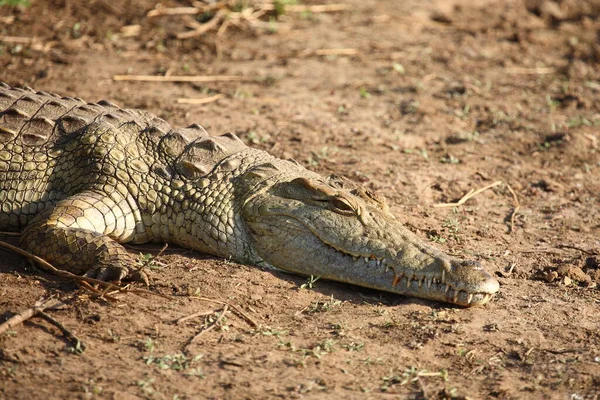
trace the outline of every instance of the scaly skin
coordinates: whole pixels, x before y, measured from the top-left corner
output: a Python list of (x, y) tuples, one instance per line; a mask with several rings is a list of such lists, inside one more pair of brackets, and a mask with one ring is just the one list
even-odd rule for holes
[(289, 160), (277, 159), (263, 151), (249, 148), (231, 133), (212, 138), (198, 124), (176, 130), (152, 114), (137, 110), (123, 110), (108, 102), (95, 104), (26, 89), (16, 89), (0, 84), (0, 230), (23, 230), (20, 243), (23, 248), (44, 258), (59, 268), (105, 280), (144, 279), (144, 274), (136, 269), (134, 260), (121, 243), (167, 242), (245, 263), (277, 268), (300, 274), (311, 275), (386, 291), (467, 306), (486, 304), (499, 288), (498, 282), (477, 263), (449, 256), (423, 242), (395, 220), (382, 199), (364, 189), (337, 178), (324, 178)]

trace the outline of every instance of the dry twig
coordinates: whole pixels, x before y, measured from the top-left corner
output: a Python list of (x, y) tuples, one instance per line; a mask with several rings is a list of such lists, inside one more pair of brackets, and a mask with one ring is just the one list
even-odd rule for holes
[(520, 208), (520, 203), (516, 194), (512, 188), (507, 182), (506, 184), (508, 189), (511, 193), (513, 197), (514, 202), (514, 206), (513, 211), (511, 214), (510, 221), (510, 233), (514, 232), (514, 223), (515, 217)]
[(197, 312), (180, 318), (174, 321), (172, 321), (176, 324), (180, 324), (188, 320), (199, 317), (203, 316), (207, 316), (214, 313), (214, 311), (203, 311), (201, 312)]
[(217, 30), (217, 36), (221, 36), (229, 26), (233, 25), (242, 29), (246, 27), (272, 29), (271, 21), (264, 21), (264, 16), (278, 16), (283, 13), (323, 13), (345, 11), (352, 7), (347, 4), (297, 5), (283, 5), (273, 0), (244, 2), (242, 9), (239, 2), (231, 0), (223, 0), (208, 4), (197, 1), (193, 3), (194, 7), (158, 7), (148, 12), (146, 17), (152, 17), (180, 15), (187, 16), (214, 13), (211, 19), (202, 24), (195, 21), (188, 21), (188, 25), (193, 30), (177, 34), (177, 38), (186, 39), (199, 36), (211, 30)]
[(166, 15), (195, 15), (199, 13), (200, 9), (196, 7), (173, 7), (171, 8), (161, 7), (149, 11), (146, 15), (148, 18)]
[(0, 231), (0, 235), (4, 236), (13, 237), (20, 237), (21, 235), (22, 234), (18, 232), (14, 232)]
[(511, 67), (513, 68), (508, 68), (504, 71), (508, 74), (536, 75), (551, 74), (556, 73), (556, 69), (551, 67), (537, 67), (533, 68), (517, 67)]
[[(109, 290), (113, 290), (117, 293), (149, 294), (171, 300), (169, 296), (143, 289), (131, 289), (112, 283), (88, 277), (76, 275), (70, 272), (58, 269), (43, 259), (20, 248), (9, 244), (0, 240), (0, 246), (23, 256), (37, 263), (43, 269), (57, 276), (75, 281), (81, 287), (90, 292), (94, 295), (108, 300), (114, 302), (119, 300), (110, 296)], [(106, 289), (101, 291), (91, 285), (95, 284)], [(160, 256), (167, 246), (165, 245), (156, 257)]]
[(119, 81), (129, 81), (152, 82), (190, 82), (195, 83), (218, 82), (245, 81), (252, 80), (250, 78), (239, 76), (218, 75), (216, 76), (167, 76), (145, 75), (115, 75), (112, 80)]
[(73, 348), (83, 352), (86, 348), (85, 344), (70, 331), (61, 323), (43, 311), (39, 311), (37, 315), (42, 318), (49, 322), (60, 330), (64, 337), (72, 344)]
[(86, 282), (92, 284), (96, 284), (101, 286), (119, 290), (121, 287), (112, 283), (88, 277), (76, 275), (66, 271), (60, 270), (55, 267), (43, 259), (18, 247), (14, 246), (0, 240), (0, 246), (23, 256), (35, 262), (43, 269), (56, 275), (67, 279), (71, 279), (80, 282)]
[(66, 305), (58, 299), (51, 299), (45, 302), (40, 299), (33, 305), (35, 306), (29, 308), (10, 318), (6, 321), (0, 325), (0, 334), (2, 334), (16, 326), (31, 318), (39, 313), (49, 309), (56, 309)]
[(226, 14), (223, 10), (219, 10), (214, 17), (204, 24), (200, 24), (194, 21), (193, 26), (194, 30), (177, 34), (177, 39), (188, 39), (194, 37), (199, 36), (207, 32), (212, 29), (216, 28), (225, 18)]
[(493, 183), (477, 190), (472, 189), (466, 194), (456, 203), (443, 203), (435, 204), (432, 206), (438, 208), (445, 207), (454, 207), (463, 205), (467, 201), (471, 198), (484, 191), (499, 185), (502, 184), (502, 181), (497, 181)]
[(228, 304), (225, 304), (220, 315), (216, 318), (216, 320), (206, 327), (201, 330), (190, 340), (186, 346), (186, 347), (190, 345), (196, 341), (201, 335), (215, 328), (220, 322), (221, 321), (228, 310), (229, 306)]
[(191, 296), (191, 298), (198, 299), (196, 300), (211, 302), (215, 303), (229, 306), (235, 314), (242, 318), (253, 327), (256, 328), (261, 326), (257, 323), (250, 317), (246, 314), (238, 307), (230, 303), (219, 300), (208, 298), (196, 296)]
[(10, 43), (21, 44), (28, 44), (34, 42), (34, 38), (25, 37), (5, 36), (0, 36), (0, 42)]
[(225, 97), (223, 94), (217, 94), (212, 96), (204, 98), (181, 98), (177, 99), (177, 103), (179, 104), (183, 104), (200, 105), (210, 103), (218, 100)]

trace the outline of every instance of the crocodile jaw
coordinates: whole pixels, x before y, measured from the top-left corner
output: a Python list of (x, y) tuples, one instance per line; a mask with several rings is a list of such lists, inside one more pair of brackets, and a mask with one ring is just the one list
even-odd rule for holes
[[(344, 248), (329, 237), (334, 234), (337, 240), (341, 233), (328, 231), (321, 223), (318, 230), (313, 221), (303, 220), (294, 216), (275, 213), (263, 204), (260, 208), (261, 217), (247, 220), (255, 250), (264, 262), (276, 268), (304, 275), (316, 275), (324, 278), (389, 292), (470, 307), (487, 303), (499, 289), (499, 283), (476, 262), (462, 260), (449, 256), (421, 241), (413, 234), (394, 220), (385, 224), (387, 229), (394, 229), (402, 242), (394, 243), (392, 247), (403, 249), (397, 252), (389, 248), (374, 247), (370, 253), (363, 247), (359, 250), (351, 250), (351, 240), (347, 241), (348, 246)], [(281, 243), (277, 238), (287, 239)]]

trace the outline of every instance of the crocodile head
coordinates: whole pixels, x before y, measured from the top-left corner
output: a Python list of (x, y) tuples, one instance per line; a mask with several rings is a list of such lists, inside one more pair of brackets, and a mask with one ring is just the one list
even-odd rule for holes
[(273, 267), (305, 275), (317, 275), (324, 278), (400, 294), (447, 302), (463, 306), (483, 305), (499, 290), (499, 284), (478, 262), (462, 260), (448, 255), (425, 243), (395, 220), (382, 199), (362, 188), (346, 189), (334, 179), (324, 180), (314, 174), (267, 185), (247, 198), (243, 207), (243, 217), (248, 227), (251, 242), (260, 260)]

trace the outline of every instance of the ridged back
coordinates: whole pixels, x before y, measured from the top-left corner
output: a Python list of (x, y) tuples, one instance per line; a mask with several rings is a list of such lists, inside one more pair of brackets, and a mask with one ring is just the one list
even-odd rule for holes
[(163, 132), (168, 132), (170, 128), (166, 122), (152, 114), (143, 111), (122, 109), (114, 104), (107, 101), (101, 101), (97, 103), (87, 103), (80, 98), (64, 97), (44, 92), (37, 92), (29, 88), (22, 89), (12, 88), (0, 82), (0, 144), (11, 142), (18, 144), (33, 146), (43, 146), (49, 144), (54, 144), (58, 136), (69, 134), (95, 122), (108, 124), (114, 128), (126, 122), (135, 122), (142, 128), (152, 126)]

